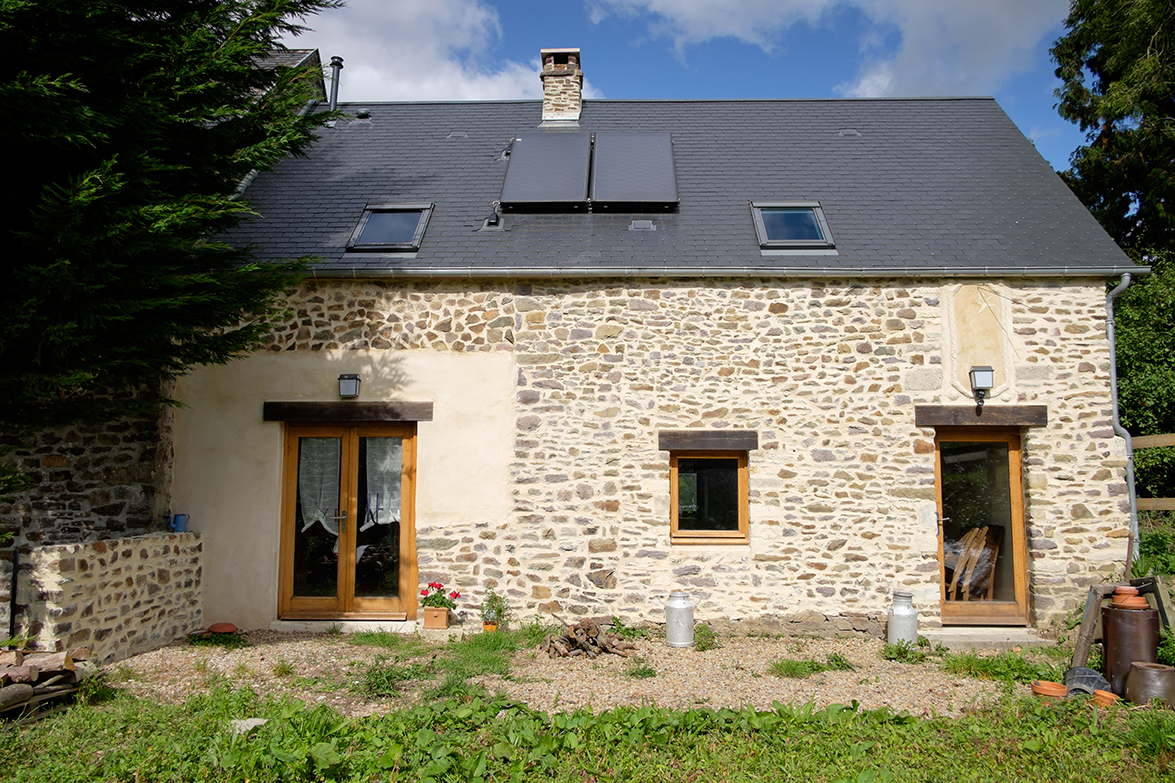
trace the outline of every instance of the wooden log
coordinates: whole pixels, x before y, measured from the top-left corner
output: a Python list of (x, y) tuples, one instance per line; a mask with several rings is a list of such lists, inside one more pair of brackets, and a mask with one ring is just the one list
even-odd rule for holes
[(37, 667), (30, 664), (25, 664), (18, 666), (10, 666), (0, 669), (0, 684), (11, 683), (34, 683), (40, 678), (40, 671)]
[(79, 683), (98, 674), (100, 670), (97, 665), (88, 661), (79, 661), (75, 663), (75, 668), (72, 674), (72, 682)]
[(58, 691), (73, 690), (72, 673), (62, 673), (34, 685), (34, 695), (41, 695)]
[(7, 709), (16, 705), (23, 704), (33, 697), (34, 693), (34, 689), (32, 685), (22, 683), (0, 687), (0, 710)]
[(0, 651), (0, 666), (20, 666), (23, 662), (24, 655), (21, 651), (15, 650)]
[(73, 671), (75, 667), (71, 653), (67, 651), (58, 653), (41, 653), (26, 655), (25, 660), (26, 664), (37, 666), (43, 675), (59, 673), (65, 671)]

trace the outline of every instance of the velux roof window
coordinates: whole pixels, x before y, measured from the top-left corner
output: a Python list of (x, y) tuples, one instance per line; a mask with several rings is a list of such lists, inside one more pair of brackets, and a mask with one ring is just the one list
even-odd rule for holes
[(347, 245), (347, 250), (364, 251), (389, 251), (393, 252), (414, 251), (418, 249), (433, 208), (433, 204), (386, 204), (367, 206)]
[(831, 248), (836, 247), (819, 204), (815, 202), (781, 202), (777, 203), (753, 202), (751, 208), (760, 247), (765, 248)]

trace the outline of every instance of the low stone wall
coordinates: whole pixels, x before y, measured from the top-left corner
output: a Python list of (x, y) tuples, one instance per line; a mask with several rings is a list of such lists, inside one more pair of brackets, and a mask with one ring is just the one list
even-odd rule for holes
[(32, 635), (35, 646), (52, 651), (89, 646), (95, 659), (102, 662), (119, 659), (165, 645), (173, 639), (198, 628), (202, 625), (201, 566), (202, 546), (199, 533), (172, 534), (168, 533), (36, 548), (30, 556), (31, 576), (18, 584), (18, 600), (25, 608), (20, 619), (23, 631)]

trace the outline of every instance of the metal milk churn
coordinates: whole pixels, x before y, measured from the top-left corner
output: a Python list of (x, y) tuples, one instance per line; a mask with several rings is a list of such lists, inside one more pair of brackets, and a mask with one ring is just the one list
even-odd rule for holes
[(889, 644), (897, 644), (904, 641), (912, 645), (916, 645), (918, 637), (918, 625), (917, 610), (912, 606), (913, 593), (894, 591), (893, 596), (893, 601), (888, 613), (887, 640)]
[(672, 592), (665, 604), (666, 628), (666, 645), (672, 647), (691, 647), (694, 643), (694, 632), (693, 609), (689, 594), (684, 592)]

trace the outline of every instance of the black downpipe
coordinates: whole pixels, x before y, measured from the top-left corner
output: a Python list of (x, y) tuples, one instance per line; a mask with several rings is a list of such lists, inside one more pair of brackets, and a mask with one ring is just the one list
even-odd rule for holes
[(18, 542), (14, 540), (12, 554), (12, 571), (10, 589), (10, 601), (9, 610), (10, 614), (8, 635), (11, 640), (16, 637), (17, 591), (17, 587), (19, 567), (19, 554), (20, 548)]

